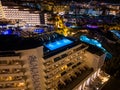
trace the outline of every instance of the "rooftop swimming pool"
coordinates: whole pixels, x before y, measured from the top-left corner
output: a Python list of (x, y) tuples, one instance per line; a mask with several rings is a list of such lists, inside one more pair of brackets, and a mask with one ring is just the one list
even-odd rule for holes
[(62, 38), (64, 39), (56, 40), (55, 42), (51, 42), (47, 44), (45, 44), (45, 48), (46, 47), (50, 50), (52, 51), (53, 50), (63, 47), (72, 43), (74, 42), (66, 38)]
[(40, 34), (44, 32), (44, 29), (42, 28), (38, 29), (35, 29), (34, 32)]
[(81, 37), (80, 35), (80, 40), (84, 42), (95, 46), (101, 49), (103, 49), (101, 50), (107, 54), (105, 55), (109, 58), (112, 58), (112, 55), (103, 47), (101, 43), (94, 39), (88, 38), (87, 36), (83, 35)]

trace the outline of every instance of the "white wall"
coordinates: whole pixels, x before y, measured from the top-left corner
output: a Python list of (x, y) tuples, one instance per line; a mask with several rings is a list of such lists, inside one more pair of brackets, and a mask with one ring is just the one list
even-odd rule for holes
[(104, 54), (100, 56), (99, 56), (95, 54), (89, 53), (91, 52), (86, 51), (85, 55), (86, 57), (86, 61), (89, 67), (92, 67), (96, 70), (102, 66), (104, 62), (104, 60), (106, 55)]
[(29, 86), (28, 87), (32, 89), (30, 90), (45, 90), (45, 84), (44, 83), (45, 81), (43, 77), (44, 77), (44, 74), (42, 70), (43, 70), (42, 64), (43, 50), (43, 46), (40, 47), (26, 50), (15, 51), (18, 52), (22, 53), (21, 54), (21, 59), (25, 60), (25, 63), (24, 68), (26, 68), (27, 72), (24, 74), (27, 75), (28, 78), (27, 81), (29, 84)]

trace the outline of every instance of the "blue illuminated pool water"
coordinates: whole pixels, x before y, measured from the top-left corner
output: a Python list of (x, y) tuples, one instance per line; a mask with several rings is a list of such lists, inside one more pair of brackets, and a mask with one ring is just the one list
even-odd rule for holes
[(36, 29), (33, 31), (39, 34), (43, 33), (44, 31), (45, 30), (41, 28), (40, 29)]
[(110, 31), (114, 34), (120, 39), (120, 32), (116, 30), (112, 30)]
[(45, 48), (46, 47), (50, 50), (54, 50), (62, 47), (70, 44), (74, 42), (68, 39), (64, 38), (60, 40), (56, 40), (55, 42), (51, 42), (47, 44), (45, 44)]
[(101, 50), (107, 54), (105, 55), (109, 58), (112, 58), (112, 56), (103, 46), (102, 48), (102, 44), (96, 40), (95, 39), (91, 39), (84, 35), (82, 35), (81, 37), (80, 35), (80, 40), (87, 43), (95, 46), (101, 49), (103, 49)]
[(10, 29), (4, 31), (3, 30), (2, 35), (11, 35), (12, 34), (12, 30)]
[(92, 45), (94, 45), (100, 48), (105, 51), (106, 50), (102, 47), (101, 43), (94, 39), (91, 39), (84, 35), (83, 34), (80, 38), (81, 41), (88, 43)]

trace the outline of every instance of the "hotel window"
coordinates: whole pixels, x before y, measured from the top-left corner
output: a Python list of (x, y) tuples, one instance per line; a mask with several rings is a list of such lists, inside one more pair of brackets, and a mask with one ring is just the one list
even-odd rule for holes
[(61, 73), (61, 76), (65, 75), (67, 72), (65, 71)]
[(59, 74), (55, 76), (56, 79), (61, 77), (61, 74)]
[(24, 87), (25, 85), (25, 83), (23, 82), (19, 82), (21, 83), (17, 83), (17, 87)]
[(68, 62), (71, 61), (71, 57), (69, 57), (65, 59), (64, 62)]
[(68, 67), (72, 65), (73, 63), (72, 64), (71, 62), (67, 64)]
[(55, 59), (54, 57), (54, 62), (56, 62), (60, 60), (61, 58), (60, 57), (56, 57)]
[(6, 74), (10, 73), (10, 70), (8, 69), (1, 69), (0, 72), (2, 74)]
[(75, 69), (73, 68), (77, 67), (77, 65), (73, 65), (72, 68)]
[(68, 56), (67, 54), (62, 54), (61, 57), (64, 58)]
[(0, 65), (4, 65), (9, 63), (5, 60), (1, 60), (3, 61), (0, 61)]
[(79, 66), (81, 63), (82, 62), (79, 62), (75, 65)]
[(80, 56), (75, 59), (80, 60)]
[(67, 65), (65, 65), (61, 67), (61, 70), (64, 70), (68, 68)]
[(4, 84), (0, 84), (0, 88), (4, 88)]
[(55, 64), (54, 66), (56, 69), (59, 65), (60, 64)]
[(14, 69), (13, 70), (14, 73), (18, 73), (22, 72), (22, 69), (18, 68)]

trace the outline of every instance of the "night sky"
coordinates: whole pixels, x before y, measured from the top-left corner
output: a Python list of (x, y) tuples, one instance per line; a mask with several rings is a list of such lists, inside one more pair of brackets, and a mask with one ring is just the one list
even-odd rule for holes
[[(46, 2), (44, 1), (53, 2), (58, 2), (58, 3), (62, 2), (60, 3), (65, 2), (75, 1), (80, 2), (90, 2), (91, 0), (0, 0), (3, 1), (8, 1), (21, 2), (30, 2), (28, 1), (33, 2)], [(93, 1), (104, 2), (109, 3), (120, 4), (120, 0), (92, 0)]]

